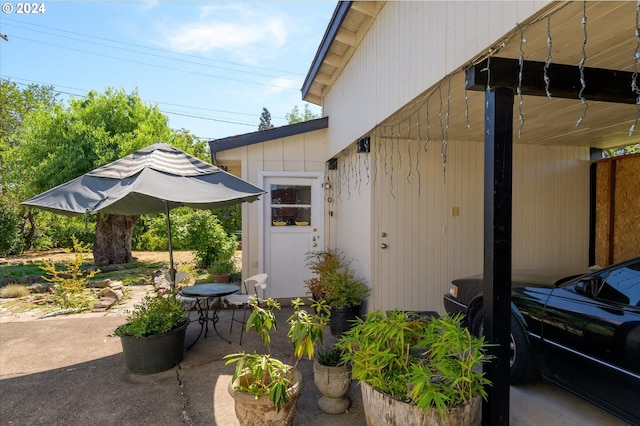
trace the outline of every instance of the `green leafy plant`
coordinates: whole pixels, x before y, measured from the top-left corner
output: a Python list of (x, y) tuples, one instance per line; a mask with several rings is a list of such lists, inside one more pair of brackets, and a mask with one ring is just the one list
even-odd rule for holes
[(328, 324), (329, 309), (323, 301), (314, 302), (310, 305), (315, 313), (310, 313), (303, 309), (304, 304), (299, 298), (292, 301), (294, 311), (287, 321), (289, 328), (287, 336), (293, 347), (293, 351), (289, 363), (285, 363), (271, 356), (271, 331), (277, 329), (275, 310), (280, 310), (280, 305), (276, 300), (269, 298), (264, 301), (264, 307), (259, 305), (258, 300), (254, 295), (249, 301), (252, 311), (247, 321), (246, 330), (255, 329), (267, 350), (268, 354), (248, 353), (243, 352), (226, 355), (227, 364), (237, 364), (231, 381), (239, 380), (239, 385), (235, 388), (259, 397), (267, 394), (278, 412), (287, 401), (287, 390), (290, 385), (293, 374), (301, 358), (305, 356), (309, 359), (313, 359), (316, 344), (324, 343), (324, 327)]
[(413, 403), (424, 410), (435, 406), (441, 418), (446, 411), (478, 394), (486, 398), (484, 387), (490, 383), (477, 367), (490, 359), (485, 353), (486, 345), (483, 339), (474, 337), (461, 324), (461, 316), (443, 316), (438, 318), (420, 319), (407, 312), (394, 310), (384, 314), (379, 311), (370, 312), (366, 320), (358, 319), (356, 325), (340, 337), (335, 346), (344, 351), (342, 363), (351, 363), (353, 377), (360, 382), (365, 381), (378, 390), (402, 401)]
[(364, 279), (356, 277), (350, 261), (346, 261), (342, 252), (336, 249), (308, 252), (305, 259), (307, 267), (316, 275), (305, 281), (310, 293), (316, 298), (323, 298), (330, 307), (349, 307), (361, 305), (364, 300), (370, 291)]
[(189, 246), (193, 248), (195, 260), (198, 267), (205, 268), (210, 268), (214, 263), (231, 262), (237, 247), (237, 240), (236, 236), (227, 234), (216, 216), (212, 213), (208, 211), (197, 211), (189, 216), (188, 226), (189, 234)]
[(187, 319), (187, 312), (184, 310), (182, 302), (177, 298), (175, 292), (165, 296), (158, 294), (151, 296), (146, 296), (140, 304), (136, 305), (134, 311), (127, 318), (127, 322), (119, 327), (115, 330), (115, 335), (120, 336), (125, 335), (127, 336), (140, 337), (163, 334), (184, 324)]
[(209, 270), (210, 274), (214, 274), (233, 273), (235, 270), (235, 265), (232, 260), (228, 260), (226, 261), (222, 261), (214, 263)]
[(491, 382), (476, 368), (491, 358), (485, 353), (486, 345), (483, 338), (472, 336), (467, 328), (462, 326), (463, 316), (457, 315), (452, 317), (447, 315), (430, 321), (427, 326), (426, 332), (416, 346), (425, 349), (420, 358), (420, 362), (411, 365), (409, 377), (410, 386), (409, 395), (412, 401), (422, 408), (436, 407), (441, 418), (448, 409), (461, 404), (478, 394), (487, 399), (487, 394), (484, 387)]
[(331, 346), (319, 348), (315, 356), (316, 360), (322, 365), (327, 366), (338, 366), (342, 364), (343, 351), (339, 348), (332, 344)]
[(74, 260), (63, 269), (58, 270), (55, 262), (45, 261), (44, 266), (41, 268), (50, 275), (44, 278), (53, 283), (54, 301), (63, 308), (68, 309), (88, 309), (95, 301), (95, 297), (91, 294), (85, 292), (86, 287), (90, 279), (94, 277), (100, 270), (93, 270), (87, 273), (81, 269), (84, 259), (83, 253), (89, 251), (88, 245), (83, 244), (76, 238), (72, 237), (74, 248), (76, 254)]

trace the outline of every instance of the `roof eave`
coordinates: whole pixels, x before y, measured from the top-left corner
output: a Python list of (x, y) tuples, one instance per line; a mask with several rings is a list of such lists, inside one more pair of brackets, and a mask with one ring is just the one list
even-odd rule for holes
[(320, 118), (293, 124), (234, 136), (208, 141), (211, 153), (219, 152), (240, 147), (251, 145), (258, 143), (308, 132), (328, 128), (328, 116)]
[(322, 64), (326, 57), (333, 42), (353, 2), (351, 1), (339, 1), (322, 40), (301, 89), (302, 99), (318, 105), (317, 99), (314, 97), (313, 99), (307, 98), (311, 86), (317, 75)]

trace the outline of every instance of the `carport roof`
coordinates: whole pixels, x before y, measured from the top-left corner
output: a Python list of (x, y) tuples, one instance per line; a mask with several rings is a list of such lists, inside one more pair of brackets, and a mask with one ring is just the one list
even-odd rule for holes
[[(577, 66), (582, 62), (588, 67), (631, 72), (639, 68), (637, 52), (640, 42), (636, 36), (637, 2), (588, 1), (584, 2), (550, 2), (473, 58), (418, 95), (393, 114), (380, 122), (378, 127), (396, 126), (395, 137), (405, 138), (406, 120), (427, 122), (425, 111), (437, 112), (442, 106), (438, 93), (446, 99), (447, 118), (445, 139), (483, 142), (484, 93), (464, 90), (466, 68), (490, 56), (519, 59), (522, 53), (525, 61), (548, 61), (549, 26), (551, 30), (553, 63)], [(579, 74), (576, 78), (576, 99), (564, 99), (549, 97), (516, 96), (514, 120), (515, 143), (583, 146), (603, 149), (638, 143), (640, 139), (640, 124), (634, 132), (629, 132), (636, 120), (638, 105), (587, 100), (588, 110), (579, 98), (580, 80)], [(364, 2), (339, 2), (303, 85), (302, 96), (304, 100), (320, 105), (386, 3)], [(586, 13), (586, 25), (581, 24)]]

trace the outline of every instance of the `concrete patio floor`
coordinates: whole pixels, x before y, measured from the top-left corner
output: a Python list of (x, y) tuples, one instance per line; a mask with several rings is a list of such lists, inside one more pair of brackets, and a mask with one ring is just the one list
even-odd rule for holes
[[(239, 351), (263, 351), (256, 333), (245, 333), (242, 345), (238, 344), (241, 329), (235, 324), (233, 334), (228, 334), (231, 311), (221, 311), (218, 325), (224, 336), (232, 339), (231, 345), (225, 342), (211, 330), (186, 353), (182, 364), (168, 371), (144, 376), (131, 374), (126, 370), (119, 338), (109, 336), (125, 319), (124, 315), (84, 314), (44, 319), (4, 320), (0, 325), (0, 425), (214, 425), (237, 426), (232, 399), (226, 390), (234, 367), (224, 364), (223, 355)], [(617, 418), (551, 384), (540, 382), (534, 384), (511, 388), (510, 423), (514, 425), (624, 425)], [(330, 416), (320, 411), (316, 403), (320, 395), (314, 384), (311, 361), (303, 360), (300, 367), (305, 383), (295, 420), (295, 425), (365, 425), (359, 386), (354, 381), (348, 394), (352, 404), (346, 414)], [(284, 308), (278, 313), (279, 329), (273, 339), (273, 354), (283, 360), (288, 360), (291, 352), (286, 337), (285, 321), (292, 308)], [(195, 321), (187, 330), (187, 345), (194, 340), (200, 328)], [(327, 328), (327, 339), (331, 338)]]

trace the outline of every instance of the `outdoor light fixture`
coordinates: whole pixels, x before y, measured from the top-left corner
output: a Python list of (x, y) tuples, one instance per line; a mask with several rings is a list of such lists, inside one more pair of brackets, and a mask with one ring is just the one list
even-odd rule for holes
[(370, 151), (370, 136), (369, 138), (368, 136), (357, 141), (357, 153), (369, 153)]

